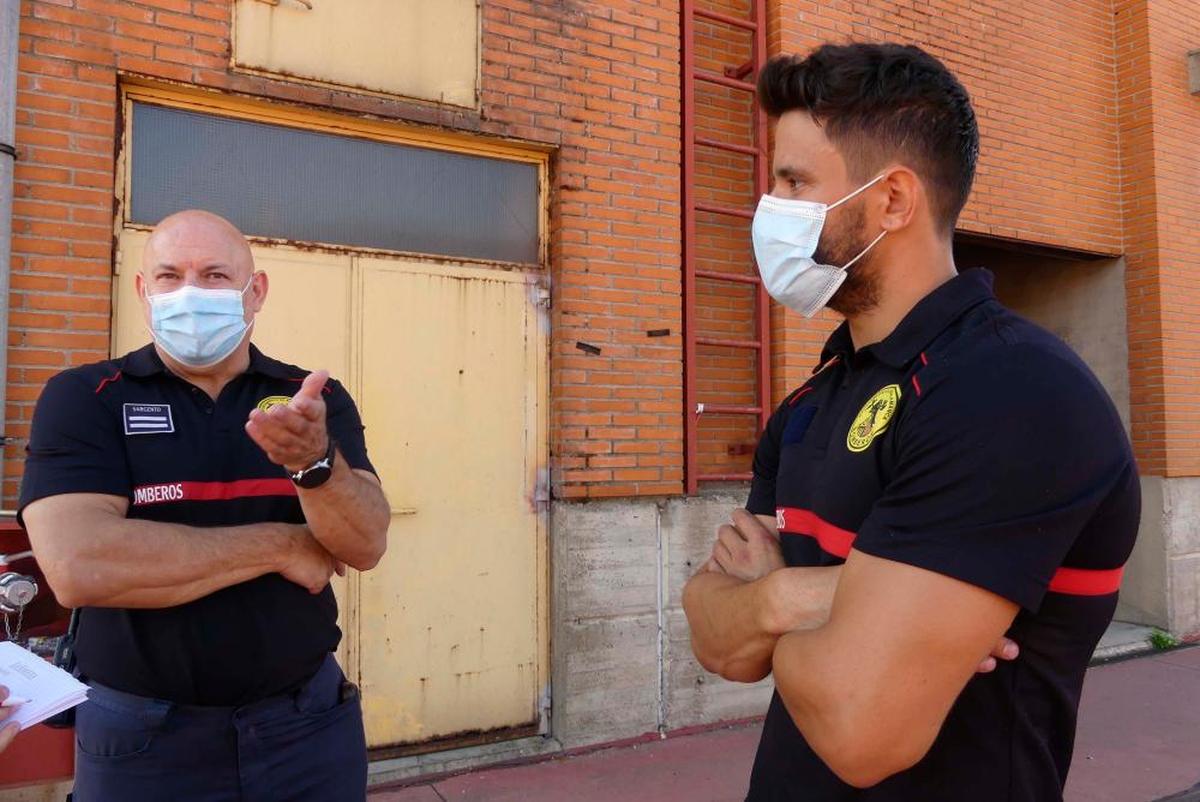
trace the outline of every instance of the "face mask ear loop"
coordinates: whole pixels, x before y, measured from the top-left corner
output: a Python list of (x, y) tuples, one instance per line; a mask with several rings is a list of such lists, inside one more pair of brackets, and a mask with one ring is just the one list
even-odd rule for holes
[(883, 179), (886, 174), (881, 174), (870, 181), (841, 199), (827, 206), (827, 209), (832, 209), (852, 199)]
[(884, 238), (888, 232), (885, 230), (855, 257), (840, 269), (844, 272), (851, 267), (864, 256), (880, 241)]

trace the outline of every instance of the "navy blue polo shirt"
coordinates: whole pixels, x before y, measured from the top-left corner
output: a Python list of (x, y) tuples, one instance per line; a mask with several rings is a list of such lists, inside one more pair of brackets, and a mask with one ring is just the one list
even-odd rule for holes
[(1134, 544), (1141, 514), (1138, 475), (1125, 430), (1106, 392), (1085, 364), (1060, 340), (1005, 308), (993, 297), (991, 274), (978, 269), (959, 275), (922, 300), (887, 339), (856, 351), (845, 323), (832, 334), (813, 376), (774, 412), (756, 452), (749, 512), (777, 516), (785, 561), (792, 567), (842, 564), (850, 549), (932, 570), (986, 589), (1021, 606), (1009, 634), (1022, 648), (1018, 659), (968, 681), (927, 756), (915, 766), (863, 791), (841, 782), (809, 747), (776, 694), (769, 708), (751, 780), (748, 800), (914, 802), (1045, 802), (1060, 800), (1072, 754), (1077, 710), (1085, 669), (1114, 612), (1121, 572)]
[[(34, 412), (19, 508), (44, 497), (70, 493), (98, 493), (125, 497), (129, 502), (127, 517), (201, 527), (232, 526), (266, 522), (305, 523), (296, 489), (284, 469), (271, 462), (243, 429), (251, 410), (289, 401), (309, 371), (268, 358), (252, 346), (248, 371), (229, 382), (216, 399), (167, 370), (152, 344), (121, 358), (66, 370), (48, 381)], [(87, 678), (121, 691), (185, 704), (223, 706), (240, 705), (296, 688), (311, 676), (340, 641), (335, 598), (330, 588), (315, 596), (278, 574), (269, 574), (176, 607), (161, 609), (83, 608), (76, 647), (79, 667)], [(338, 382), (330, 380), (324, 389), (329, 431), (349, 467), (373, 471), (365, 446), (362, 423), (353, 400)]]

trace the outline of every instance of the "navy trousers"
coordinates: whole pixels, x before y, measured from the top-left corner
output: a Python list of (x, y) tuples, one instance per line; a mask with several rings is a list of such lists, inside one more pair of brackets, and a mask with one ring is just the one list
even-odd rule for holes
[(88, 699), (76, 712), (76, 769), (73, 802), (360, 802), (366, 797), (366, 748), (358, 689), (347, 683), (331, 655), (311, 680), (295, 694), (273, 697), (239, 708), (191, 707), (127, 694), (93, 684)]

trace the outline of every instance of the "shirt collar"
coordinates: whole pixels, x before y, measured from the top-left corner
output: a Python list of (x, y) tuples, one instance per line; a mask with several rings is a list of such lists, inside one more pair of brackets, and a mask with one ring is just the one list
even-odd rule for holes
[[(886, 338), (861, 350), (870, 353), (880, 361), (896, 369), (902, 368), (918, 356), (923, 349), (965, 312), (982, 302), (994, 298), (992, 272), (982, 268), (965, 271), (939, 287), (921, 300)], [(843, 322), (828, 339), (822, 357), (822, 364), (836, 355), (848, 359), (854, 355), (854, 348), (847, 321)]]
[(126, 375), (143, 378), (167, 372), (164, 364), (156, 351), (155, 344), (152, 342), (140, 348), (127, 354), (121, 361), (121, 372)]
[[(144, 378), (169, 372), (159, 355), (153, 342), (141, 348), (131, 352), (124, 357), (121, 367), (123, 373), (131, 376)], [(251, 343), (250, 350), (250, 361), (247, 373), (255, 373), (278, 379), (292, 379), (296, 373), (288, 369), (286, 365), (266, 356)]]

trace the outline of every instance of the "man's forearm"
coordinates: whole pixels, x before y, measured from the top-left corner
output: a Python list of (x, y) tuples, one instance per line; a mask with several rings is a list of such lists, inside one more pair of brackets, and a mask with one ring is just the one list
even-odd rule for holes
[(179, 605), (227, 587), (279, 570), (289, 550), (289, 530), (299, 528), (285, 524), (266, 523), (235, 527), (202, 528), (124, 518), (120, 510), (98, 514), (86, 505), (58, 504), (42, 507), (36, 502), (24, 514), (37, 559), (60, 602), (66, 606), (161, 608)]
[(315, 538), (337, 559), (359, 570), (368, 570), (376, 565), (385, 551), (387, 530), (390, 523), (390, 508), (378, 482), (351, 469), (339, 453), (335, 459), (333, 474), (325, 484), (312, 490), (299, 489), (300, 499), (307, 523)]
[(202, 575), (177, 583), (171, 582), (168, 574), (136, 577), (139, 586), (120, 591), (88, 606), (155, 609), (177, 606), (204, 597), (222, 589), (278, 571), (287, 547), (286, 540), (275, 524), (257, 524), (211, 530), (206, 529), (184, 536), (191, 539), (210, 538), (200, 549), (192, 549), (190, 554), (178, 553), (171, 559), (199, 560), (191, 567)]
[(827, 620), (840, 567), (792, 568), (780, 569), (757, 581), (748, 583), (721, 573), (704, 571), (693, 577), (684, 590), (684, 606), (691, 630), (693, 650), (704, 667), (728, 679), (746, 682), (758, 681), (769, 674), (776, 641), (785, 632), (818, 627)]
[(92, 541), (71, 559), (71, 565), (64, 567), (71, 577), (59, 600), (71, 607), (167, 608), (189, 602), (227, 587), (278, 571), (287, 547), (282, 524), (260, 524), (222, 528), (201, 528), (136, 520), (101, 526)]

